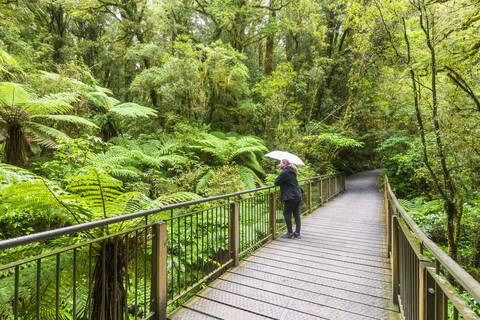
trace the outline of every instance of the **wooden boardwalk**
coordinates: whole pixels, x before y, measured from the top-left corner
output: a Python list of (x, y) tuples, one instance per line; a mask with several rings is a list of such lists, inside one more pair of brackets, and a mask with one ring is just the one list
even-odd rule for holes
[(194, 319), (228, 319), (237, 320), (274, 319), (296, 320), (325, 319), (397, 319), (399, 314), (391, 302), (391, 274), (390, 263), (387, 257), (385, 238), (385, 225), (381, 214), (382, 204), (382, 197), (376, 186), (378, 171), (370, 171), (353, 176), (347, 180), (347, 191), (302, 220), (302, 239), (278, 239), (258, 250), (237, 267), (232, 269), (213, 282), (169, 318), (173, 320)]

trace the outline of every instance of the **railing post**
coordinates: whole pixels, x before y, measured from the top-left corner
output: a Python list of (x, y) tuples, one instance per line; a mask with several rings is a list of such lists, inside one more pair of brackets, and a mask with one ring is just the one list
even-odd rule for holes
[(384, 203), (385, 213), (386, 229), (387, 249), (387, 253), (391, 258), (391, 221), (390, 208), (388, 190), (387, 183), (388, 185), (388, 180), (386, 176), (385, 175), (384, 188)]
[(328, 190), (327, 197), (327, 201), (329, 201), (331, 196), (331, 190), (330, 181), (331, 177), (329, 176), (327, 181), (328, 183), (327, 192)]
[(230, 256), (233, 261), (233, 266), (238, 266), (239, 262), (239, 203), (236, 201), (230, 204), (229, 221), (229, 246)]
[(337, 194), (338, 183), (337, 182), (338, 175), (335, 175), (334, 180), (334, 196), (338, 195)]
[(426, 269), (425, 271), (425, 266), (420, 260), (419, 263), (419, 271), (418, 275), (419, 275), (418, 283), (419, 285), (418, 292), (419, 302), (418, 300), (419, 305), (418, 312), (419, 320), (425, 320), (425, 301), (427, 292), (426, 290), (425, 275)]
[(391, 226), (391, 230), (392, 252), (391, 256), (392, 276), (392, 297), (394, 305), (398, 305), (399, 284), (398, 263), (398, 227), (397, 216), (392, 214)]
[(311, 214), (312, 212), (312, 188), (311, 183), (309, 180), (307, 187), (307, 198), (308, 214)]
[(319, 185), (320, 201), (320, 206), (323, 206), (323, 181), (321, 178), (319, 181)]
[(429, 275), (428, 272), (427, 267), (431, 265), (430, 259), (422, 254), (419, 259), (419, 265), (418, 282), (419, 286), (418, 291), (418, 301), (419, 305), (418, 312), (419, 320), (433, 320), (435, 315), (432, 306), (435, 302), (434, 303), (433, 295), (430, 288), (431, 288), (433, 283), (433, 279), (428, 279)]
[(271, 234), (271, 238), (273, 241), (276, 237), (276, 212), (277, 208), (276, 193), (275, 191), (270, 194), (270, 203), (269, 222), (269, 230)]
[(167, 224), (163, 220), (153, 225), (152, 260), (152, 302), (151, 310), (154, 312), (154, 320), (166, 320), (167, 294)]
[(425, 277), (425, 288), (424, 293), (425, 297), (424, 302), (425, 303), (424, 308), (424, 320), (436, 320), (435, 315), (435, 281), (426, 268), (424, 269)]
[(445, 303), (447, 303), (445, 296), (439, 285), (436, 282), (435, 285), (435, 319), (442, 320), (447, 318), (445, 316), (444, 318)]

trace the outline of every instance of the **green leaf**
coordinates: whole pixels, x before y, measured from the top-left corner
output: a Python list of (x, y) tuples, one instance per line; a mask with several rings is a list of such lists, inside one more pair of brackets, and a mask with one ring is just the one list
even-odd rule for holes
[(0, 82), (0, 103), (5, 106), (22, 105), (26, 103), (29, 99), (28, 93), (18, 84), (10, 82)]
[(65, 122), (72, 124), (76, 124), (88, 126), (95, 128), (99, 128), (97, 125), (90, 121), (82, 117), (77, 116), (73, 115), (35, 115), (37, 116), (32, 116), (32, 118), (37, 119), (44, 119), (56, 121)]
[(115, 113), (115, 114), (120, 116), (136, 118), (139, 117), (143, 117), (147, 118), (151, 116), (155, 116), (157, 113), (157, 111), (151, 108), (142, 106), (138, 104), (130, 102), (126, 102), (128, 103), (124, 103), (113, 106), (110, 110), (110, 112)]

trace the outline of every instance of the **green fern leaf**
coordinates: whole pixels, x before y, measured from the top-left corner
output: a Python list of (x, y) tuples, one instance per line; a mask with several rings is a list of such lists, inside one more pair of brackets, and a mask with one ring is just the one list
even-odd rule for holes
[(142, 106), (138, 104), (130, 102), (126, 102), (128, 103), (124, 103), (113, 106), (110, 110), (110, 112), (120, 116), (134, 118), (143, 117), (147, 118), (151, 116), (155, 116), (158, 112), (156, 110), (151, 108)]
[(0, 104), (5, 106), (22, 105), (28, 101), (29, 99), (28, 93), (18, 84), (10, 82), (0, 82)]
[(82, 117), (77, 116), (73, 115), (59, 115), (56, 114), (52, 115), (40, 115), (32, 116), (32, 119), (44, 119), (56, 121), (65, 122), (72, 124), (76, 124), (88, 126), (95, 128), (99, 128), (97, 125), (90, 121)]
[(196, 188), (196, 192), (199, 193), (208, 185), (208, 183), (213, 175), (214, 173), (214, 169), (209, 169), (199, 180), (197, 183)]

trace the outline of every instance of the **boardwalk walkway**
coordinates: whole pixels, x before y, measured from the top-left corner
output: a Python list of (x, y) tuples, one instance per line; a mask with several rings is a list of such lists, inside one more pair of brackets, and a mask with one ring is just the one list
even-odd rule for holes
[(228, 319), (237, 320), (274, 319), (296, 320), (325, 319), (397, 319), (399, 315), (391, 302), (391, 271), (384, 238), (384, 222), (381, 215), (382, 197), (376, 188), (377, 171), (370, 171), (353, 176), (347, 180), (347, 191), (304, 219), (302, 229), (302, 239), (279, 239), (270, 243), (257, 251), (238, 266), (210, 284), (193, 299), (169, 318), (173, 320), (194, 319)]

